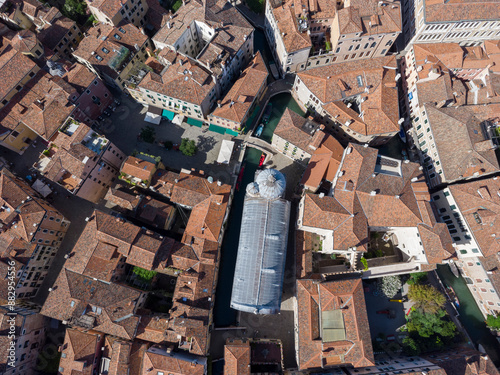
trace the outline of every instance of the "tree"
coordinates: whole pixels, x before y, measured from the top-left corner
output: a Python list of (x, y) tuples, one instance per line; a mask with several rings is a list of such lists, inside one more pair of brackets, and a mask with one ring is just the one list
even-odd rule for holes
[(453, 322), (443, 318), (447, 317), (444, 309), (439, 309), (435, 314), (425, 313), (419, 310), (415, 310), (411, 312), (407, 326), (408, 332), (416, 334), (421, 337), (428, 338), (436, 334), (445, 337), (454, 337), (457, 328)]
[(495, 330), (500, 330), (500, 315), (496, 316), (492, 315), (488, 315), (487, 317), (486, 324), (488, 327), (489, 328)]
[(85, 22), (87, 18), (87, 6), (85, 2), (81, 0), (66, 0), (62, 8), (62, 13), (67, 17), (81, 24)]
[(421, 285), (415, 284), (410, 286), (408, 292), (408, 298), (414, 302), (414, 307), (424, 313), (435, 314), (445, 305), (446, 299), (442, 293), (432, 286), (428, 285)]
[(157, 273), (156, 271), (151, 271), (141, 268), (135, 265), (132, 271), (135, 275), (136, 275), (138, 279), (144, 282), (149, 283)]
[(379, 284), (379, 288), (382, 293), (388, 298), (393, 298), (398, 292), (401, 288), (402, 284), (401, 280), (399, 276), (387, 276), (380, 279)]
[(192, 156), (196, 154), (197, 150), (196, 144), (195, 144), (194, 140), (189, 140), (188, 138), (184, 138), (181, 140), (181, 144), (179, 148), (179, 149), (184, 155), (188, 156)]
[(367, 260), (363, 257), (361, 257), (360, 260), (363, 266), (365, 271), (369, 269)]
[(408, 336), (403, 339), (403, 348), (406, 354), (412, 356), (421, 354), (421, 349), (417, 341), (413, 338), (409, 336)]
[(417, 273), (412, 273), (406, 283), (409, 285), (420, 284), (424, 283), (427, 279), (427, 272), (415, 272)]

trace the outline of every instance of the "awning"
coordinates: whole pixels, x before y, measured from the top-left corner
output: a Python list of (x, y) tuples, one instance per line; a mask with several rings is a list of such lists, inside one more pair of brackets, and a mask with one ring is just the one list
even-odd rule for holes
[(194, 119), (188, 117), (186, 121), (188, 124), (202, 128), (201, 127), (203, 126), (203, 122), (198, 120)]
[(225, 134), (227, 128), (222, 127), (212, 124), (210, 124), (208, 130), (211, 131), (221, 134)]
[(31, 187), (36, 191), (42, 195), (43, 197), (47, 197), (48, 195), (52, 193), (52, 191), (49, 186), (41, 181), (42, 180), (37, 179), (33, 184)]
[(156, 125), (160, 124), (161, 120), (162, 117), (159, 115), (148, 112), (147, 112), (145, 117), (144, 120), (144, 121), (155, 124)]
[(162, 115), (162, 109), (154, 106), (148, 105), (148, 109), (147, 112), (157, 115)]
[(239, 134), (239, 133), (235, 131), (230, 129), (226, 129), (226, 134), (233, 136), (238, 136)]
[(171, 111), (165, 110), (163, 110), (162, 113), (162, 117), (166, 118), (171, 121), (172, 121), (174, 117), (177, 114)]
[(218, 163), (225, 164), (229, 164), (229, 162), (231, 158), (234, 146), (234, 142), (232, 141), (227, 140), (223, 140), (221, 144), (221, 146), (217, 160)]

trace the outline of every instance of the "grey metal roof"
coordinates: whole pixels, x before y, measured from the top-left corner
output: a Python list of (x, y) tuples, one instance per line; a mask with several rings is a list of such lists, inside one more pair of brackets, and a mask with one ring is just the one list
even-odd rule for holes
[(275, 169), (265, 169), (258, 174), (255, 180), (255, 184), (257, 184), (259, 193), (261, 197), (269, 199), (273, 199), (283, 197), (285, 192), (286, 186), (286, 181), (285, 177), (282, 173)]
[(231, 301), (231, 307), (241, 311), (263, 314), (276, 314), (280, 309), (287, 244), (290, 209), (290, 203), (282, 198), (268, 199), (247, 194), (244, 205), (238, 251)]

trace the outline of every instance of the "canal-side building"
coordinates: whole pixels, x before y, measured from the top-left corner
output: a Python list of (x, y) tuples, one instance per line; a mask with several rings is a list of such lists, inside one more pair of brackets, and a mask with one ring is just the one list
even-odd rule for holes
[[(28, 299), (33, 297), (37, 294), (44, 279), (47, 275), (51, 264), (67, 232), (70, 222), (57, 210), (40, 197), (41, 196), (26, 183), (3, 168), (0, 177), (0, 221), (3, 226), (3, 230), (1, 234), (0, 261), (4, 274), (7, 275), (9, 262), (14, 262), (16, 271), (16, 295), (18, 299)], [(2, 293), (0, 299), (4, 304), (7, 300), (9, 278), (2, 278), (0, 289)]]
[(74, 58), (113, 87), (124, 90), (126, 86), (126, 82), (133, 76), (137, 75), (140, 70), (144, 67), (144, 63), (148, 56), (153, 50), (153, 44), (145, 34), (137, 27), (129, 23), (123, 23), (115, 27), (105, 24), (98, 24), (88, 30), (87, 34), (80, 43), (73, 53)]
[(402, 5), (404, 44), (431, 43), (446, 43), (451, 42), (471, 46), (477, 45), (486, 40), (498, 39), (500, 32), (500, 9), (498, 0), (488, 0), (478, 3), (468, 0), (455, 1), (411, 0), (403, 0)]
[(105, 137), (97, 133), (86, 125), (69, 118), (56, 134), (50, 140), (47, 149), (40, 154), (40, 158), (33, 166), (47, 179), (58, 184), (74, 195), (95, 203), (104, 197), (109, 187), (118, 177), (119, 169), (126, 155)]
[(159, 58), (165, 65), (160, 64), (151, 58), (145, 63), (149, 66), (153, 66), (153, 71), (144, 72), (143, 77), (135, 79), (127, 85), (127, 89), (133, 98), (145, 106), (150, 106), (162, 109), (162, 116), (179, 124), (184, 121), (189, 124), (201, 127), (211, 110), (215, 105), (217, 98), (216, 84), (210, 72), (191, 58), (165, 49), (166, 54)]
[(400, 120), (398, 104), (398, 93), (397, 82), (401, 76), (397, 72), (397, 65), (394, 57), (380, 57), (371, 59), (347, 62), (307, 70), (296, 75), (293, 91), (293, 95), (302, 105), (322, 118), (322, 123), (345, 143), (351, 142), (364, 143), (372, 145), (382, 145), (391, 139), (400, 129)]
[(420, 165), (379, 155), (376, 149), (350, 143), (345, 152), (329, 192), (317, 194), (306, 193), (299, 204), (298, 229), (315, 234), (320, 242), (320, 252), (340, 254), (350, 260), (350, 264), (357, 265), (357, 258), (368, 251), (374, 251), (374, 244), (368, 245), (374, 237), (386, 236), (401, 257), (392, 264), (378, 265), (362, 273), (364, 278), (375, 277), (380, 272), (386, 274), (401, 274), (424, 269), (455, 257), (455, 250), (445, 224), (436, 222), (431, 204), (430, 197)]
[(321, 125), (312, 120), (312, 118), (306, 119), (288, 108), (284, 112), (274, 131), (272, 139), (272, 146), (279, 152), (295, 161), (305, 164), (308, 163), (312, 155), (319, 147), (326, 135), (323, 131), (325, 125)]
[(293, 73), (316, 67), (342, 62), (385, 56), (402, 30), (401, 9), (400, 3), (395, 1), (353, 0), (332, 4), (324, 0), (304, 1), (299, 2), (288, 0), (270, 0), (266, 2), (265, 17), (265, 29), (267, 38), (281, 74)]
[(359, 277), (332, 281), (321, 281), (321, 279), (303, 279), (297, 280), (297, 293), (294, 304), (296, 347), (296, 356), (299, 370), (324, 369), (343, 366), (364, 368), (375, 364), (362, 281)]
[(230, 2), (219, 2), (208, 0), (185, 0), (182, 5), (152, 38), (157, 49), (162, 50), (173, 51), (183, 57), (188, 57), (206, 69), (212, 75), (217, 87), (217, 96), (221, 98), (251, 59), (253, 55), (254, 28), (239, 12)]
[(246, 122), (265, 92), (268, 74), (265, 63), (259, 50), (254, 57), (223, 99), (217, 102), (217, 108), (208, 116), (208, 120), (211, 126), (222, 127), (228, 134), (237, 135), (245, 127)]
[(304, 189), (312, 193), (316, 193), (322, 183), (326, 182), (330, 184), (332, 183), (336, 176), (344, 153), (344, 147), (331, 135), (327, 134), (318, 148), (313, 153), (308, 163), (305, 171), (300, 182)]
[(492, 68), (498, 63), (497, 49), (492, 47), (494, 43), (489, 42), (477, 47), (464, 47), (454, 43), (430, 44), (414, 44), (401, 61), (402, 74), (406, 78), (403, 82), (405, 112), (410, 120), (404, 122), (409, 148), (417, 152), (431, 188), (440, 184), (485, 175), (498, 170), (498, 161), (495, 155), (497, 144), (495, 130), (492, 126), (498, 116), (500, 97), (494, 88), (498, 79)]
[(500, 198), (498, 194), (500, 190), (500, 180), (498, 176), (480, 181), (472, 181), (462, 184), (451, 185), (431, 196), (438, 211), (440, 220), (446, 224), (454, 244), (458, 258), (457, 264), (466, 280), (467, 285), (484, 316), (491, 314), (498, 314), (500, 310), (500, 280), (498, 272), (500, 246), (498, 238), (500, 238), (500, 226), (496, 220), (500, 213)]
[(286, 257), (290, 209), (291, 203), (284, 199), (286, 184), (285, 176), (280, 172), (274, 169), (267, 169), (260, 172), (253, 183), (247, 186), (243, 210), (241, 227), (231, 300), (231, 307), (237, 310), (259, 314), (275, 314), (280, 312), (284, 270)]

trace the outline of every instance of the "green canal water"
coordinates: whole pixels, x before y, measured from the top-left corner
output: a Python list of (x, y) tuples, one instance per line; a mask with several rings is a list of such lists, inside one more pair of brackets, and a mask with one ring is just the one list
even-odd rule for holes
[(456, 278), (451, 271), (448, 265), (438, 265), (437, 272), (444, 284), (453, 288), (460, 302), (460, 306), (458, 309), (460, 315), (459, 319), (467, 331), (472, 341), (477, 345), (481, 344), (497, 367), (500, 365), (500, 345), (495, 338), (486, 327), (483, 316), (478, 307), (463, 278), (462, 277)]
[(260, 138), (265, 141), (271, 143), (272, 138), (274, 131), (286, 108), (289, 108), (304, 117), (305, 113), (300, 107), (294, 99), (291, 94), (287, 93), (283, 93), (272, 97), (269, 101), (272, 105), (272, 112), (270, 120), (266, 125), (264, 129)]
[(236, 310), (230, 308), (230, 304), (235, 266), (237, 254), (242, 215), (246, 186), (250, 183), (254, 181), (254, 177), (262, 152), (253, 148), (247, 148), (244, 156), (245, 166), (243, 178), (238, 191), (236, 191), (233, 200), (227, 229), (224, 236), (221, 251), (221, 261), (219, 271), (219, 275), (214, 308), (214, 322), (216, 327), (225, 327), (236, 323)]

